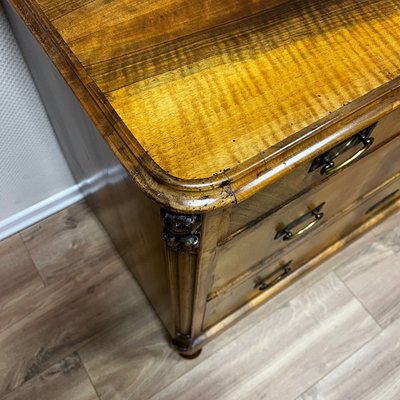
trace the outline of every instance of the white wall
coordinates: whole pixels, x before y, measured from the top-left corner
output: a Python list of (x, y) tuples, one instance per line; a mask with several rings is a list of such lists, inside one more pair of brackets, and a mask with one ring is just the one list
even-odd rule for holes
[(74, 187), (74, 182), (59, 147), (54, 133), (23, 58), (20, 52), (0, 4), (0, 238), (2, 225), (8, 221), (8, 229), (14, 217), (19, 215), (31, 207), (45, 202)]

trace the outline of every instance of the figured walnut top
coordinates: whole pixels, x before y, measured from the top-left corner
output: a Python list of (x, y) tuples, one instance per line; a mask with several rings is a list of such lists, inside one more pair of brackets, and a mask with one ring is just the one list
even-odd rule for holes
[[(78, 78), (67, 76), (65, 80), (78, 79), (88, 88), (88, 94), (78, 96), (87, 109), (85, 95), (93, 98), (126, 146), (125, 157), (130, 154), (139, 164), (149, 156), (157, 170), (184, 181), (205, 179), (240, 171), (242, 165), (248, 167), (285, 141), (285, 146), (293, 135), (400, 76), (400, 2), (396, 0), (307, 0), (303, 1), (265, 0), (89, 0), (11, 0), (28, 23), (34, 17), (33, 31), (42, 30), (53, 39), (53, 50), (48, 51), (57, 64), (57, 45), (60, 59), (68, 59)], [(50, 47), (42, 35), (41, 41), (47, 51)]]

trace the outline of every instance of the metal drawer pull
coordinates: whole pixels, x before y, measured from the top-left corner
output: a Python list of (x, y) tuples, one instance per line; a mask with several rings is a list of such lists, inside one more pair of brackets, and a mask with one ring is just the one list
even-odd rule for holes
[(374, 142), (374, 138), (370, 137), (372, 138), (364, 138), (362, 139), (363, 147), (351, 157), (342, 163), (336, 166), (335, 165), (334, 161), (328, 159), (325, 164), (322, 168), (321, 170), (321, 174), (330, 174), (338, 171), (357, 160), (360, 157), (365, 153)]
[(258, 288), (261, 292), (275, 285), (276, 284), (293, 271), (290, 267), (292, 260), (291, 260), (280, 268), (267, 277), (255, 283), (254, 289)]
[[(278, 231), (274, 239), (275, 240), (281, 238), (285, 241), (291, 240), (299, 236), (304, 234), (312, 228), (316, 223), (322, 219), (324, 215), (321, 211), (322, 207), (326, 204), (324, 202), (313, 210), (297, 219)], [(311, 218), (313, 218), (313, 220), (303, 228), (293, 234), (292, 229), (306, 221)]]
[[(370, 136), (378, 123), (374, 123), (343, 142), (340, 143), (314, 159), (310, 167), (309, 172), (310, 173), (315, 170), (321, 168), (320, 171), (321, 175), (327, 175), (338, 171), (360, 158), (370, 147), (374, 142), (374, 138)], [(352, 148), (363, 143), (363, 147), (348, 159), (339, 165), (336, 165), (334, 160)]]

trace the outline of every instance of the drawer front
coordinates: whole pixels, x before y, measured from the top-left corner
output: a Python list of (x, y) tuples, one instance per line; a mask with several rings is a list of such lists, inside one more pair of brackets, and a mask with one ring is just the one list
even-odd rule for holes
[(400, 135), (396, 138), (362, 159), (355, 165), (339, 174), (333, 176), (328, 180), (310, 190), (265, 219), (258, 222), (226, 242), (221, 242), (217, 249), (217, 261), (213, 289), (219, 288), (257, 263), (302, 237), (307, 237), (312, 230), (320, 224), (324, 222), (365, 194), (370, 191), (400, 170)]
[[(288, 202), (294, 197), (308, 188), (329, 178), (331, 174), (324, 170), (322, 157), (318, 160), (314, 159), (307, 163), (301, 165), (286, 176), (253, 196), (249, 199), (237, 205), (232, 211), (230, 225), (227, 232), (227, 236), (233, 235), (254, 220), (261, 217), (267, 213)], [(363, 150), (366, 146), (361, 141), (357, 140), (358, 135), (353, 136), (353, 142), (349, 140), (326, 155), (338, 166), (342, 165), (349, 160), (354, 160), (335, 173), (337, 173), (348, 168), (352, 168), (363, 157), (400, 132), (400, 108), (381, 119), (375, 126), (371, 125), (372, 129), (368, 132), (374, 140), (372, 145)], [(342, 153), (336, 157), (335, 157), (338, 153)]]
[(314, 231), (310, 239), (283, 251), (266, 264), (261, 262), (239, 278), (232, 281), (218, 291), (209, 295), (204, 322), (204, 328), (207, 328), (220, 320), (261, 293), (269, 290), (279, 282), (283, 282), (291, 273), (302, 267), (305, 263), (325, 249), (351, 232), (363, 222), (379, 212), (388, 205), (400, 199), (400, 172), (393, 177), (382, 187), (363, 199), (354, 207), (342, 213), (334, 220), (324, 223)]

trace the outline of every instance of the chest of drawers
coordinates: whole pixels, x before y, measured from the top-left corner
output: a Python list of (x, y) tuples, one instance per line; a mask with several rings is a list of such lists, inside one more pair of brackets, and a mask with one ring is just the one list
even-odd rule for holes
[(10, 0), (4, 3), (69, 165), (84, 194), (165, 325), (178, 352), (192, 358), (211, 339), (358, 236), (397, 210), (400, 205), (400, 7), (394, 0), (282, 1), (253, 2), (188, 0), (140, 2), (120, 0), (106, 1)]

